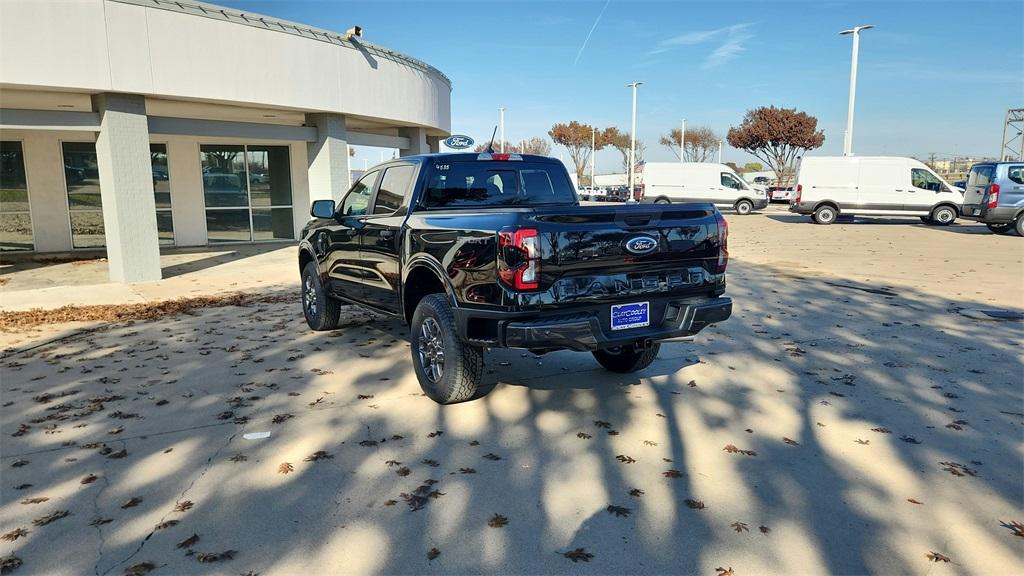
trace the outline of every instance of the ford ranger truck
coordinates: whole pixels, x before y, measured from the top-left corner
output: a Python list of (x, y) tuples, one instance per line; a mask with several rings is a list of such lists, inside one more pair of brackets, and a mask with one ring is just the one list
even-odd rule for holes
[(399, 158), (371, 168), (339, 200), (313, 201), (310, 221), (302, 230), (299, 248), (302, 305), (306, 321), (313, 330), (336, 329), (344, 302), (399, 318), (410, 326), (411, 363), (424, 393), (441, 405), (481, 398), (496, 385), (482, 380), (485, 351), (490, 348), (519, 348), (538, 354), (559, 350), (589, 352), (608, 370), (625, 373), (643, 370), (655, 360), (662, 341), (688, 338), (731, 315), (732, 301), (725, 295), (728, 225), (712, 203), (683, 203), (664, 205), (581, 205), (564, 164), (549, 157), (485, 152), (432, 154)]

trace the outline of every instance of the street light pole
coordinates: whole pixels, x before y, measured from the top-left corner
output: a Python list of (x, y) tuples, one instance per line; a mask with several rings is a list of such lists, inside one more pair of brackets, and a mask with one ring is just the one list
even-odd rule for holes
[(718, 151), (718, 156), (717, 161), (720, 165), (722, 162), (722, 153), (723, 143), (721, 139), (719, 142)]
[(680, 159), (681, 163), (685, 163), (685, 119), (682, 119), (681, 121), (680, 154)]
[(851, 72), (849, 94), (847, 127), (844, 136), (844, 156), (852, 156), (853, 131), (855, 99), (859, 48), (859, 36), (860, 32), (874, 27), (873, 25), (864, 25), (840, 32), (840, 35), (853, 34), (853, 41), (851, 65)]
[(504, 115), (505, 107), (499, 107), (500, 119), (500, 152), (503, 153), (505, 152), (505, 134), (504, 119)]
[(593, 126), (591, 126), (592, 130), (592, 144), (591, 167), (591, 180), (590, 184), (592, 190), (595, 185), (596, 145), (596, 128)]
[(631, 137), (629, 158), (628, 177), (628, 184), (629, 188), (628, 193), (627, 202), (632, 203), (636, 202), (634, 195), (635, 161), (636, 131), (637, 87), (643, 83), (636, 81), (626, 85), (632, 88), (632, 116), (630, 137)]

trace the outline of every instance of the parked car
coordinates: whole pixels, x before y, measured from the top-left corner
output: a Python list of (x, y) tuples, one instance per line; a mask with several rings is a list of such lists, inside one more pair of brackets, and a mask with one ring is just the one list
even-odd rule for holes
[(737, 214), (745, 215), (764, 208), (769, 204), (766, 191), (755, 189), (744, 181), (730, 168), (724, 164), (708, 163), (649, 162), (644, 167), (643, 182), (645, 191), (643, 202), (664, 204), (679, 202), (713, 202), (717, 207), (734, 209)]
[(810, 215), (817, 224), (831, 224), (840, 216), (916, 216), (929, 225), (949, 225), (958, 217), (962, 196), (926, 165), (916, 159), (900, 157), (859, 157), (855, 156), (833, 157), (803, 157), (798, 163), (795, 196), (788, 209), (792, 212)]
[(795, 195), (794, 187), (783, 187), (773, 186), (768, 189), (769, 200), (773, 202), (778, 201), (783, 201), (787, 202), (793, 199)]
[(374, 167), (352, 186), (337, 207), (331, 199), (312, 203), (312, 219), (302, 230), (299, 251), (303, 311), (308, 326), (317, 331), (337, 328), (342, 301), (400, 318), (409, 324), (412, 366), (423, 391), (437, 403), (450, 404), (484, 396), (494, 385), (481, 379), (486, 348), (521, 348), (539, 354), (562, 349), (588, 351), (608, 370), (625, 373), (645, 369), (657, 356), (661, 341), (689, 337), (731, 315), (732, 300), (724, 296), (727, 260), (727, 223), (711, 203), (687, 204), (657, 212), (637, 206), (581, 206), (562, 162), (544, 156), (483, 153), (448, 153), (405, 157)]
[(1015, 230), (1019, 236), (1024, 236), (1024, 162), (991, 162), (972, 165), (969, 174), (961, 213), (964, 218), (984, 223), (993, 233), (1006, 234)]
[(607, 196), (607, 190), (602, 187), (593, 187), (590, 193), (589, 200), (594, 201), (605, 201)]

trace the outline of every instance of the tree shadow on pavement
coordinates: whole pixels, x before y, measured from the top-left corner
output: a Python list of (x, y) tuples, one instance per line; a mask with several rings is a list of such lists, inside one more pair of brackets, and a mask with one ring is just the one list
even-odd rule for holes
[[(963, 317), (957, 309), (975, 306), (912, 290), (881, 293), (856, 280), (787, 277), (771, 267), (734, 262), (729, 271), (735, 316), (699, 335), (696, 344), (665, 344), (657, 361), (641, 374), (621, 375), (600, 371), (590, 355), (560, 351), (537, 358), (519, 351), (491, 351), (486, 375), (501, 383), (489, 397), (443, 408), (423, 397), (411, 371), (406, 329), (396, 322), (346, 307), (346, 324), (331, 333), (310, 333), (297, 303), (218, 308), (156, 321), (111, 326), (4, 359), (0, 532), (27, 530), (27, 534), (0, 542), (0, 552), (22, 558), (24, 573), (122, 574), (128, 566), (150, 561), (162, 573), (565, 573), (712, 573), (721, 566), (739, 574), (925, 572), (936, 565), (927, 554), (943, 554), (965, 572), (1005, 571), (1022, 560), (1021, 542), (1007, 526), (1024, 516), (1020, 438), (1024, 420), (1020, 322), (984, 322)], [(594, 557), (576, 563), (563, 554), (580, 548)]]

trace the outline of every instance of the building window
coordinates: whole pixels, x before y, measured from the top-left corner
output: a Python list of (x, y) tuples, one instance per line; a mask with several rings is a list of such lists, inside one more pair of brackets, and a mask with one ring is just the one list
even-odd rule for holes
[(200, 149), (202, 167), (208, 243), (294, 239), (289, 150), (286, 146), (201, 145)]
[(171, 197), (166, 144), (150, 144), (150, 152), (155, 199), (158, 236), (160, 245), (174, 245), (174, 237), (171, 207)]
[(105, 246), (105, 239), (100, 187), (95, 147), (95, 143), (73, 142), (63, 142), (62, 146), (66, 187), (72, 236), (72, 244), (74, 248), (93, 248)]
[(23, 152), (21, 142), (0, 142), (0, 251), (30, 251), (34, 249), (27, 183), (25, 173)]

